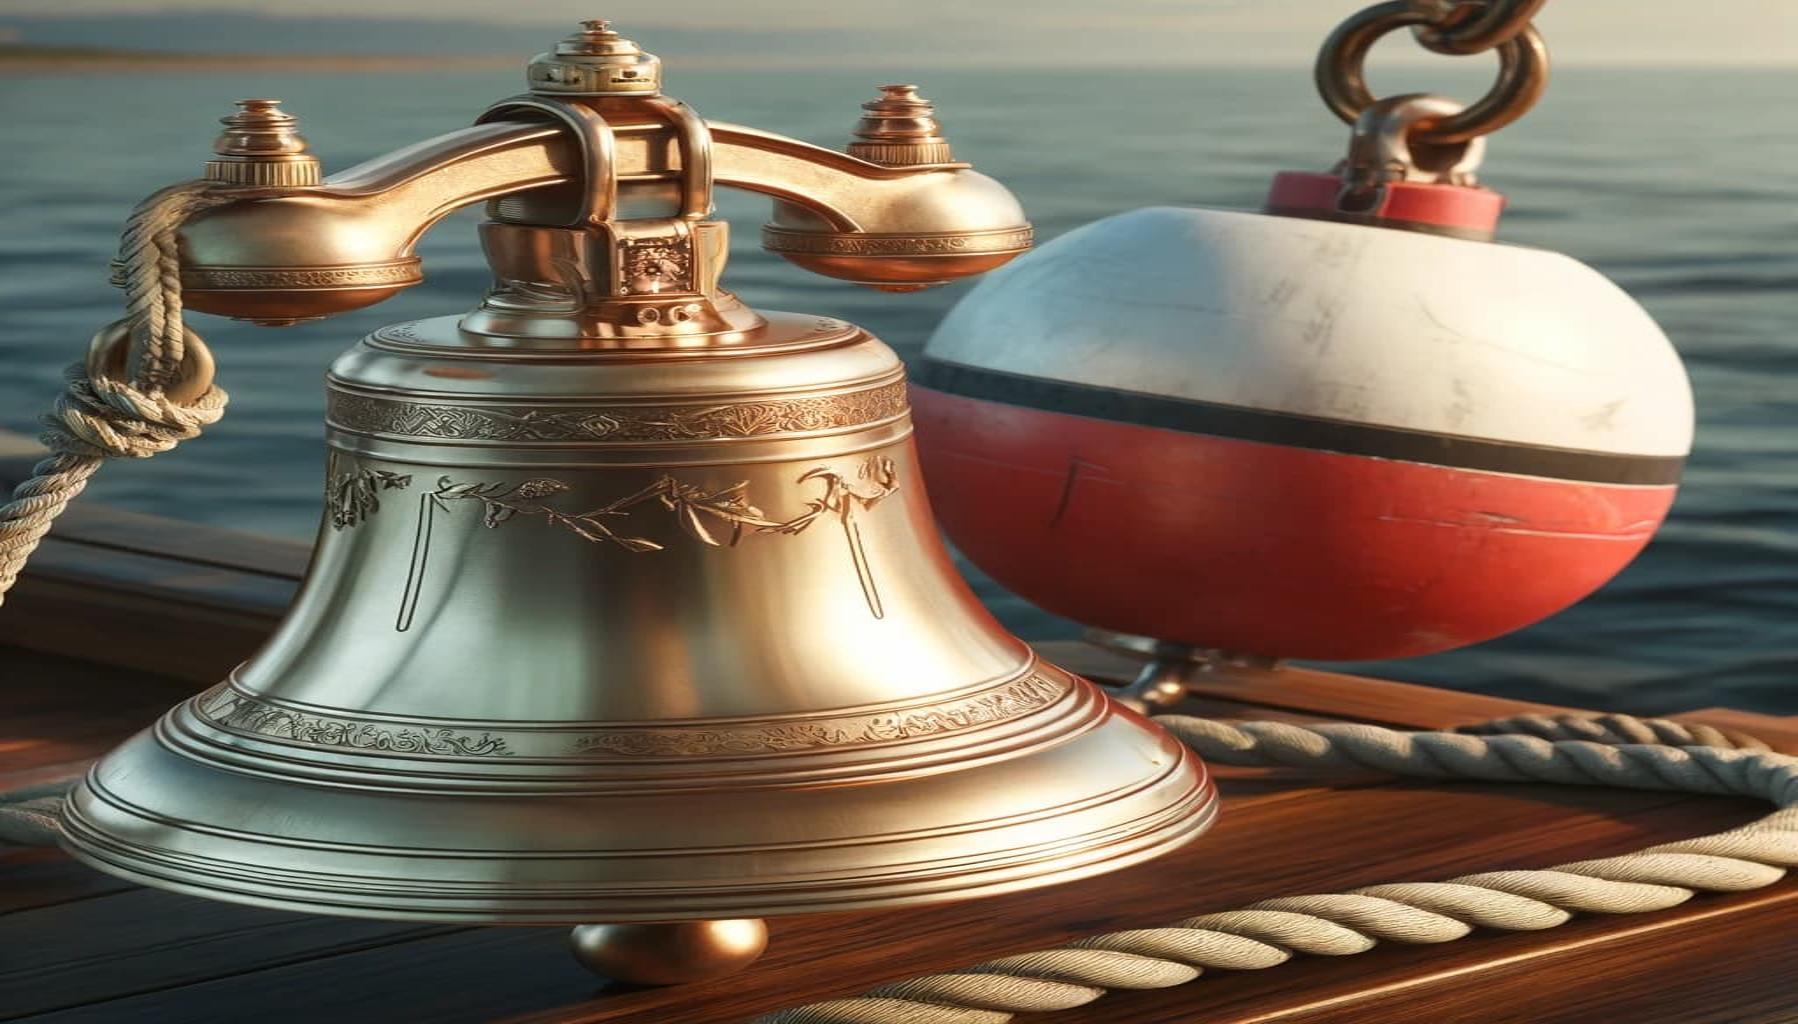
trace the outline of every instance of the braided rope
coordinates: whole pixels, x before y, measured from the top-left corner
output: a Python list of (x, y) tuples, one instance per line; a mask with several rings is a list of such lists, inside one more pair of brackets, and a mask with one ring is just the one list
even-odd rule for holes
[(1341, 893), (1267, 899), (1237, 910), (1196, 916), (1169, 925), (1090, 936), (1060, 948), (1000, 958), (961, 969), (887, 984), (858, 997), (812, 1003), (761, 1016), (753, 1024), (1005, 1024), (1017, 1013), (1054, 1011), (1084, 1005), (1115, 989), (1154, 989), (1186, 984), (1208, 969), (1257, 970), (1282, 964), (1299, 954), (1338, 956), (1366, 952), (1379, 942), (1432, 943), (1458, 940), (1477, 927), (1533, 931), (1562, 925), (1576, 912), (1622, 914), (1670, 908), (1701, 892), (1734, 892), (1769, 886), (1798, 864), (1798, 758), (1772, 753), (1758, 739), (1701, 726), (1612, 715), (1599, 718), (1527, 716), (1488, 723), (1468, 731), (1493, 734), (1409, 733), (1347, 722), (1306, 726), (1275, 722), (1226, 723), (1182, 716), (1155, 718), (1208, 761), (1238, 765), (1368, 769), (1421, 778), (1597, 785), (1762, 798), (1781, 809), (1744, 827), (1613, 857), (1558, 865), (1547, 869), (1485, 872), (1440, 881), (1376, 885)]
[(95, 347), (104, 347), (115, 330), (127, 331), (131, 348), (125, 363), (130, 379), (119, 380), (104, 369), (105, 351), (92, 353), (89, 363), (76, 363), (65, 372), (65, 389), (45, 421), (41, 441), (55, 454), (34, 466), (32, 477), (16, 487), (10, 502), (0, 508), (0, 603), (55, 520), (107, 458), (143, 458), (169, 450), (220, 418), (227, 400), (225, 392), (207, 381), (197, 397), (183, 402), (172, 399), (166, 391), (180, 380), (193, 355), (204, 354), (204, 342), (184, 324), (178, 245), (178, 229), (192, 214), (227, 199), (202, 181), (164, 188), (134, 209), (122, 237), (120, 254), (127, 300), (127, 317), (97, 334)]
[(61, 835), (58, 816), (64, 796), (73, 783), (74, 779), (60, 779), (0, 794), (0, 845), (29, 846), (54, 846)]

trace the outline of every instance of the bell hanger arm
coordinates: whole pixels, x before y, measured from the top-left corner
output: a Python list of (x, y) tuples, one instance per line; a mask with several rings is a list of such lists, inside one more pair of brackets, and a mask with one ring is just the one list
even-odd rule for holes
[[(561, 122), (507, 119), (443, 134), (345, 170), (319, 184), (297, 187), (246, 187), (242, 198), (213, 207), (183, 226), (180, 238), (190, 305), (195, 309), (275, 323), (328, 315), (373, 304), (423, 279), (412, 249), (424, 231), (450, 213), (478, 202), (579, 182), (585, 166), (581, 143)], [(611, 156), (620, 202), (668, 199), (678, 209), (688, 176), (679, 161), (682, 149), (705, 153), (712, 183), (768, 195), (776, 207), (764, 244), (785, 257), (817, 272), (883, 286), (918, 287), (989, 269), (1029, 247), (1030, 228), (1016, 199), (1001, 185), (962, 162), (890, 167), (765, 131), (708, 121), (709, 146), (682, 146), (680, 121), (609, 119), (615, 148)]]
[[(497, 196), (577, 181), (582, 161), (575, 141), (561, 125), (507, 119), (456, 131), (394, 152), (332, 176), (313, 195), (380, 203), (406, 232), (408, 244), (432, 224), (454, 210)], [(806, 210), (836, 231), (873, 233), (903, 231), (917, 213), (903, 208), (931, 189), (970, 175), (972, 165), (957, 162), (910, 167), (889, 167), (770, 132), (709, 120), (711, 177), (715, 184), (759, 193)], [(623, 187), (678, 183), (683, 169), (668, 157), (677, 130), (660, 123), (613, 124), (615, 173)], [(946, 230), (1024, 226), (1024, 216), (1015, 199), (995, 183), (987, 210), (969, 203), (956, 211), (961, 220), (943, 219), (933, 226)]]

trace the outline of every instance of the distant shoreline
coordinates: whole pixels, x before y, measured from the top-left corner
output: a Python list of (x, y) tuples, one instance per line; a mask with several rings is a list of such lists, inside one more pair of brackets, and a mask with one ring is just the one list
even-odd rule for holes
[[(243, 52), (211, 53), (0, 43), (0, 75), (69, 75), (113, 72), (202, 73), (246, 70), (305, 73), (380, 73), (413, 74), (433, 71), (524, 70), (527, 54), (379, 54)], [(688, 68), (717, 71), (758, 71), (772, 68), (820, 70), (866, 70), (901, 76), (944, 69), (971, 70), (967, 63), (956, 59), (900, 58), (877, 60), (855, 54), (773, 62), (756, 54), (687, 57), (681, 62)], [(1639, 64), (1620, 62), (1562, 65), (1561, 71), (1615, 71), (1793, 73), (1798, 67), (1781, 64)], [(1147, 61), (1131, 69), (1143, 74), (1197, 70), (1249, 70), (1284, 72), (1301, 69), (1301, 63), (1280, 61), (1243, 63)], [(1062, 66), (1053, 62), (990, 60), (974, 69), (995, 73), (1050, 70)], [(1393, 67), (1417, 66), (1401, 59)]]
[(517, 55), (487, 55), (471, 54), (439, 55), (273, 54), (221, 54), (116, 50), (100, 48), (0, 45), (0, 74), (25, 72), (74, 74), (102, 70), (182, 72), (243, 69), (322, 72), (416, 72), (428, 70), (467, 70), (522, 67), (524, 61)]

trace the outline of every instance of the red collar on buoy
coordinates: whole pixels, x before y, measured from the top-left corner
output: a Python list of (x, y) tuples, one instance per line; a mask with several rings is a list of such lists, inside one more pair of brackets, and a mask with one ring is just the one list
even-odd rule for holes
[(1398, 181), (1383, 183), (1352, 206), (1344, 206), (1345, 180), (1337, 174), (1286, 170), (1275, 175), (1267, 197), (1264, 211), (1271, 214), (1333, 220), (1436, 233), (1490, 242), (1506, 200), (1500, 192), (1477, 186)]

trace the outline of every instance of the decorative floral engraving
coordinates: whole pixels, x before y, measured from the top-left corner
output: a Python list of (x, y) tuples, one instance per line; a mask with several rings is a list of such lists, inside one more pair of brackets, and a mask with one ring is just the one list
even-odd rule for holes
[(332, 287), (414, 283), (422, 279), (417, 260), (410, 260), (397, 263), (354, 267), (315, 269), (295, 268), (222, 268), (198, 266), (183, 268), (182, 275), (184, 286), (195, 289), (326, 288)]
[(388, 728), (373, 723), (302, 714), (224, 688), (198, 704), (204, 718), (221, 727), (310, 745), (403, 753), (420, 753), (479, 757), (512, 755), (506, 740), (485, 733), (475, 736), (445, 728), (419, 727)]
[(941, 704), (907, 710), (783, 725), (729, 729), (694, 727), (603, 731), (581, 736), (573, 743), (576, 753), (604, 753), (625, 756), (707, 756), (768, 753), (907, 740), (1003, 721), (1042, 708), (1066, 694), (1068, 685), (1034, 673), (987, 692)]
[(444, 727), (424, 722), (373, 722), (340, 715), (301, 713), (223, 686), (196, 699), (193, 707), (202, 719), (222, 729), (317, 747), (408, 754), (471, 757), (527, 757), (549, 759), (581, 759), (755, 755), (905, 741), (994, 724), (1040, 710), (1063, 698), (1071, 688), (1070, 682), (1033, 673), (966, 696), (897, 711), (879, 711), (794, 722), (727, 726), (698, 725), (578, 730), (557, 728), (471, 730)]
[(809, 502), (806, 514), (787, 522), (766, 528), (787, 535), (797, 534), (819, 518), (834, 516), (840, 525), (871, 614), (877, 619), (884, 617), (884, 610), (855, 516), (858, 510), (869, 510), (897, 490), (897, 469), (891, 458), (879, 457), (863, 461), (856, 473), (864, 488), (860, 490), (841, 475), (824, 467), (816, 468), (800, 476), (799, 481), (818, 480), (825, 485), (824, 495)]
[(444, 405), (389, 399), (333, 390), (330, 396), (329, 420), (340, 428), (364, 433), (457, 440), (509, 442), (620, 442), (725, 440), (858, 427), (897, 416), (907, 411), (906, 385), (901, 380), (876, 388), (836, 395), (708, 405), (561, 407), (521, 405)]
[[(333, 451), (327, 460), (326, 511), (331, 526), (336, 530), (352, 527), (379, 510), (380, 506), (378, 495), (380, 491), (402, 488), (411, 485), (411, 476), (361, 466)], [(339, 468), (347, 462), (349, 469)]]
[(483, 508), (482, 525), (492, 530), (518, 514), (540, 516), (553, 525), (563, 527), (589, 541), (609, 542), (634, 553), (661, 550), (664, 546), (646, 538), (622, 535), (613, 530), (607, 521), (627, 518), (632, 507), (654, 501), (675, 514), (683, 530), (709, 546), (723, 545), (711, 527), (729, 525), (729, 544), (737, 543), (745, 526), (769, 528), (781, 525), (766, 519), (746, 498), (747, 481), (710, 491), (663, 476), (644, 489), (601, 507), (578, 513), (563, 512), (540, 500), (570, 489), (564, 481), (538, 477), (510, 487), (501, 484), (455, 483), (446, 475), (429, 497), (436, 509), (448, 512), (452, 501), (478, 501)]
[(625, 239), (620, 242), (618, 255), (622, 271), (621, 294), (657, 294), (669, 292), (691, 292), (695, 290), (692, 275), (692, 241), (673, 236), (661, 238)]
[(993, 253), (1029, 248), (1033, 241), (1033, 228), (1024, 228), (972, 234), (903, 236), (888, 235), (824, 234), (789, 230), (766, 226), (763, 230), (764, 247), (771, 251), (839, 255), (936, 255), (960, 253)]
[(512, 485), (440, 478), (436, 490), (421, 497), (419, 522), (410, 567), (395, 628), (402, 632), (410, 628), (425, 576), (436, 513), (451, 513), (454, 503), (475, 502), (482, 508), (482, 525), (492, 530), (518, 516), (537, 517), (592, 542), (607, 543), (632, 552), (660, 551), (665, 545), (648, 538), (620, 532), (621, 523), (640, 505), (656, 505), (673, 514), (683, 533), (709, 546), (735, 546), (747, 531), (795, 536), (822, 518), (835, 518), (841, 526), (866, 601), (875, 618), (884, 617), (884, 610), (856, 519), (857, 512), (870, 510), (898, 489), (896, 465), (889, 457), (866, 459), (857, 469), (854, 482), (828, 467), (817, 467), (799, 476), (797, 483), (819, 482), (823, 493), (807, 500), (805, 512), (788, 520), (773, 520), (749, 500), (747, 480), (720, 487), (702, 487), (662, 475), (640, 490), (593, 509), (571, 512), (555, 507), (546, 500), (571, 489), (564, 480), (537, 477)]

